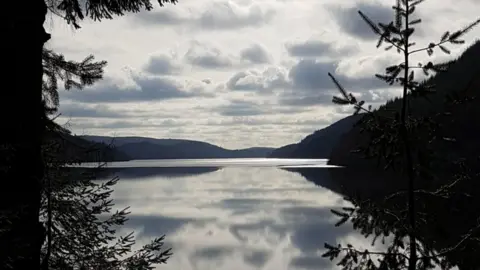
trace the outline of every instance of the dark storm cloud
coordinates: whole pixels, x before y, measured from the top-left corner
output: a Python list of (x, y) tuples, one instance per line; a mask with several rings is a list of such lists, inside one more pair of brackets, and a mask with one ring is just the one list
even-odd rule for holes
[(143, 25), (156, 25), (185, 26), (193, 29), (214, 30), (228, 30), (259, 26), (267, 23), (275, 16), (275, 11), (271, 9), (264, 10), (256, 6), (251, 6), (242, 10), (232, 2), (228, 1), (226, 2), (216, 2), (203, 6), (204, 10), (194, 10), (189, 14), (181, 15), (169, 9), (164, 9), (158, 12), (142, 12), (131, 17), (134, 22)]
[(245, 60), (255, 64), (260, 64), (269, 63), (271, 62), (271, 58), (269, 54), (263, 46), (259, 44), (254, 44), (249, 47), (244, 49), (240, 52), (240, 56), (242, 60)]
[(353, 48), (336, 48), (333, 44), (329, 43), (319, 40), (307, 40), (307, 41), (295, 43), (287, 44), (286, 49), (290, 56), (295, 57), (309, 57), (330, 56), (334, 56), (342, 54), (351, 53), (353, 50)]
[(197, 88), (190, 92), (185, 89), (176, 82), (170, 79), (159, 77), (143, 77), (135, 76), (133, 78), (139, 89), (132, 87), (125, 89), (120, 89), (115, 83), (104, 80), (105, 82), (97, 84), (98, 85), (79, 91), (75, 90), (67, 91), (61, 91), (61, 98), (88, 103), (105, 103), (109, 102), (116, 103), (122, 103), (144, 101), (159, 101), (163, 100), (187, 98), (203, 96), (211, 96), (199, 88)]
[(165, 55), (156, 55), (150, 57), (147, 63), (144, 67), (144, 70), (152, 74), (159, 75), (165, 75), (178, 74), (181, 69), (179, 66), (174, 64), (171, 58)]
[[(377, 39), (378, 37), (359, 15), (358, 12), (359, 10), (369, 17), (372, 21), (376, 23), (380, 22), (386, 24), (394, 20), (394, 11), (391, 6), (384, 5), (377, 3), (367, 3), (358, 1), (355, 6), (348, 8), (343, 8), (335, 6), (331, 7), (331, 11), (332, 11), (338, 24), (342, 29), (344, 31), (351, 35), (364, 40), (368, 40)], [(416, 34), (423, 34), (418, 27), (417, 29)], [(417, 18), (418, 13), (413, 17)]]

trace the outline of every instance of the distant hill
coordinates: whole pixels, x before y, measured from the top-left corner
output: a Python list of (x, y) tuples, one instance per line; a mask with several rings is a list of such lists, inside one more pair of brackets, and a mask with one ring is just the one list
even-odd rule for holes
[(171, 139), (160, 139), (144, 137), (121, 137), (99, 136), (79, 136), (83, 139), (93, 142), (111, 145), (118, 151), (128, 156), (132, 159), (184, 159), (217, 158), (260, 158), (267, 157), (274, 148), (261, 147), (257, 147), (235, 150), (226, 149), (209, 143), (193, 140)]
[(72, 135), (67, 132), (59, 131), (47, 131), (46, 133), (45, 142), (47, 147), (55, 147), (56, 151), (56, 158), (61, 161), (70, 163), (83, 162), (98, 162), (121, 161), (126, 161), (131, 159), (128, 155), (106, 144), (99, 142), (94, 142)]
[(353, 125), (364, 115), (361, 114), (349, 116), (338, 121), (305, 137), (303, 140), (298, 143), (286, 145), (275, 150), (268, 156), (272, 158), (328, 158), (333, 148), (341, 136), (345, 133), (351, 130)]
[(292, 143), (294, 144), (289, 144), (273, 150), (269, 156), (271, 158), (287, 158), (291, 157), (292, 153), (297, 149), (298, 145), (298, 143)]
[[(438, 144), (437, 149), (444, 151), (448, 155), (461, 152), (470, 156), (475, 155), (480, 149), (478, 137), (480, 126), (478, 121), (474, 121), (480, 114), (480, 104), (479, 100), (480, 90), (480, 40), (468, 48), (458, 59), (451, 61), (448, 70), (431, 77), (428, 82), (435, 85), (435, 93), (428, 95), (428, 100), (421, 97), (409, 97), (410, 114), (417, 116), (432, 116), (440, 112), (449, 112), (449, 114), (442, 114), (434, 119), (441, 124), (443, 131), (449, 133), (448, 136), (457, 140), (455, 144)], [(368, 135), (361, 132), (361, 124), (348, 132), (338, 141), (329, 157), (329, 164), (361, 168), (370, 163), (358, 155), (350, 152), (368, 141)], [(375, 112), (387, 117), (401, 110), (402, 98), (397, 98), (389, 101)], [(462, 104), (445, 105), (449, 94), (472, 99), (472, 101)], [(451, 145), (456, 146), (450, 149)]]

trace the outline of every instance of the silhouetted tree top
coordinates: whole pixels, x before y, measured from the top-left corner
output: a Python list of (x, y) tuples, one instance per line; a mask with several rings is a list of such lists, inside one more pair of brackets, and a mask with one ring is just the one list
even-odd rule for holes
[[(107, 1), (103, 0), (46, 0), (47, 5), (50, 12), (63, 18), (67, 21), (68, 24), (72, 24), (76, 29), (80, 28), (79, 22), (87, 17), (96, 21), (100, 21), (103, 19), (111, 19), (115, 16), (122, 16), (127, 12), (133, 12), (135, 13), (144, 10), (149, 11), (153, 9), (152, 0), (111, 0)], [(157, 0), (160, 6), (162, 7), (167, 3), (176, 4), (179, 0)]]
[(43, 86), (43, 97), (47, 105), (52, 108), (56, 108), (59, 104), (58, 85), (59, 81), (63, 82), (65, 90), (69, 90), (73, 88), (82, 89), (86, 86), (92, 85), (95, 82), (103, 78), (103, 70), (107, 63), (106, 61), (102, 61), (94, 62), (94, 56), (90, 55), (80, 62), (65, 59), (63, 55), (44, 48), (43, 50), (42, 57), (44, 77)]
[[(473, 217), (474, 221), (468, 223), (466, 234), (458, 239), (453, 239), (439, 249), (437, 244), (441, 240), (434, 237), (420, 237), (429, 234), (440, 227), (438, 213), (427, 215), (432, 209), (445, 212), (454, 207), (456, 211), (463, 205), (473, 208), (470, 197), (465, 187), (472, 186), (464, 182), (477, 182), (478, 174), (472, 170), (478, 166), (478, 151), (471, 162), (466, 162), (468, 157), (461, 154), (456, 156), (443, 152), (462, 145), (462, 137), (454, 138), (444, 131), (461, 125), (452, 125), (453, 120), (443, 115), (453, 115), (454, 104), (469, 107), (471, 98), (461, 98), (451, 97), (451, 101), (445, 102), (444, 97), (446, 93), (437, 91), (436, 84), (446, 87), (439, 78), (420, 81), (416, 79), (414, 69), (421, 68), (427, 77), (430, 71), (437, 73), (448, 72), (457, 80), (453, 80), (456, 85), (450, 89), (468, 92), (471, 79), (461, 85), (457, 82), (459, 72), (455, 72), (455, 60), (435, 65), (431, 62), (412, 65), (412, 54), (424, 52), (431, 56), (437, 48), (449, 55), (451, 50), (445, 44), (462, 44), (466, 41), (458, 39), (480, 23), (480, 18), (463, 29), (454, 32), (446, 31), (438, 41), (433, 41), (426, 46), (418, 49), (410, 48), (415, 45), (412, 36), (422, 19), (416, 17), (415, 10), (425, 0), (395, 0), (395, 16), (390, 23), (374, 23), (361, 11), (357, 11), (361, 17), (379, 37), (377, 48), (381, 47), (383, 43), (388, 43), (384, 50), (396, 49), (397, 53), (403, 54), (403, 62), (385, 68), (385, 74), (374, 74), (377, 78), (390, 85), (399, 84), (403, 89), (401, 98), (388, 103), (379, 110), (373, 111), (371, 107), (364, 108), (365, 101), (358, 100), (353, 94), (347, 92), (331, 73), (327, 73), (340, 92), (341, 97), (333, 97), (333, 103), (341, 105), (354, 105), (354, 115), (364, 111), (368, 114), (361, 119), (361, 126), (357, 126), (358, 134), (363, 133), (355, 138), (361, 146), (354, 152), (363, 154), (366, 159), (377, 158), (377, 165), (395, 172), (392, 177), (398, 176), (390, 186), (398, 185), (399, 189), (390, 194), (364, 198), (352, 195), (351, 202), (355, 206), (331, 211), (340, 218), (337, 227), (351, 219), (355, 229), (359, 229), (364, 236), (389, 237), (393, 231), (394, 236), (384, 251), (357, 250), (351, 244), (334, 246), (326, 243), (325, 247), (328, 251), (322, 255), (333, 260), (341, 253), (343, 256), (338, 263), (344, 270), (361, 269), (406, 269), (410, 270), (431, 269), (437, 266), (443, 269), (451, 269), (455, 264), (460, 264), (460, 260), (450, 260), (446, 257), (459, 252), (465, 255), (468, 241), (477, 238), (480, 226), (479, 219)], [(430, 110), (426, 110), (428, 103), (414, 103), (412, 97), (420, 97), (433, 105)], [(429, 99), (433, 94), (437, 94), (435, 104)], [(422, 114), (412, 112), (417, 109), (422, 104)], [(465, 268), (458, 269), (475, 269), (468, 264), (462, 263)], [(388, 216), (393, 222), (385, 222), (386, 218), (377, 218), (381, 216)], [(461, 209), (466, 217), (471, 211), (467, 209)], [(442, 238), (449, 238), (445, 229)], [(382, 182), (387, 182), (391, 179), (385, 177)], [(452, 112), (447, 111), (447, 107), (452, 107)], [(466, 164), (475, 164), (471, 168)], [(452, 210), (450, 217), (455, 215)]]

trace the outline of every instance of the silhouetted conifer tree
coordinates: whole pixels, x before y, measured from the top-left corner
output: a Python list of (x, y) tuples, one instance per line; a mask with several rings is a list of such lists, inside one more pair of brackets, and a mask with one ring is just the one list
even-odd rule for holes
[[(113, 185), (118, 181), (116, 177), (108, 181), (100, 182), (93, 180), (102, 169), (101, 167), (92, 170), (78, 169), (67, 169), (64, 165), (76, 165), (83, 161), (64, 156), (64, 153), (76, 143), (70, 140), (68, 134), (61, 131), (55, 131), (54, 138), (44, 144), (44, 154), (46, 162), (46, 172), (41, 213), (41, 219), (46, 224), (47, 238), (42, 249), (42, 269), (56, 269), (60, 270), (77, 269), (109, 269), (114, 270), (153, 269), (156, 264), (165, 263), (171, 254), (169, 249), (163, 249), (164, 236), (155, 239), (150, 243), (137, 250), (131, 250), (135, 243), (133, 232), (123, 236), (118, 236), (117, 231), (127, 220), (128, 208), (110, 214), (113, 205), (111, 197)], [(99, 150), (79, 147), (77, 151), (97, 151)]]
[[(5, 102), (18, 102), (17, 111), (13, 112), (11, 106), (4, 105), (1, 112), (4, 117), (5, 136), (0, 145), (0, 177), (3, 185), (0, 196), (0, 266), (4, 268), (25, 269), (38, 269), (40, 261), (40, 248), (44, 239), (43, 227), (39, 220), (42, 184), (45, 168), (42, 156), (42, 141), (45, 128), (45, 111), (42, 57), (44, 52), (43, 46), (51, 37), (45, 31), (43, 26), (48, 10), (64, 19), (78, 29), (81, 20), (88, 18), (98, 21), (123, 15), (127, 12), (137, 12), (141, 10), (151, 10), (153, 6), (149, 0), (114, 0), (110, 1), (96, 0), (34, 0), (28, 3), (21, 1), (6, 1), (2, 7), (5, 12), (1, 17), (0, 22), (4, 55), (3, 62), (4, 70), (1, 74), (2, 83), (9, 82), (8, 91), (3, 91), (2, 97)], [(165, 3), (176, 3), (176, 0), (157, 0), (161, 7)]]
[(90, 55), (80, 62), (68, 60), (70, 61), (65, 60), (63, 54), (58, 54), (49, 49), (44, 48), (42, 56), (44, 80), (43, 81), (43, 99), (46, 107), (49, 113), (57, 112), (56, 110), (59, 105), (59, 97), (58, 88), (59, 82), (63, 82), (65, 90), (69, 90), (73, 88), (82, 89), (86, 86), (90, 86), (96, 81), (103, 78), (103, 70), (107, 63), (106, 61), (93, 62), (94, 56)]
[[(73, 170), (65, 168), (69, 165), (76, 165), (84, 161), (86, 151), (98, 154), (94, 161), (104, 163), (102, 151), (112, 150), (108, 148), (100, 149), (93, 145), (79, 145), (70, 135), (69, 130), (55, 123), (51, 118), (46, 118), (49, 135), (45, 141), (43, 151), (46, 167), (42, 195), (41, 219), (46, 226), (46, 238), (42, 250), (42, 269), (119, 269), (152, 269), (155, 264), (165, 263), (171, 254), (169, 249), (163, 251), (163, 242), (164, 236), (157, 238), (139, 250), (131, 251), (134, 244), (133, 233), (120, 237), (116, 235), (116, 231), (127, 219), (128, 209), (123, 209), (108, 216), (113, 205), (111, 200), (112, 186), (119, 180), (115, 178), (103, 183), (92, 181), (101, 170), (101, 166), (95, 170), (87, 171), (79, 169)], [(43, 89), (47, 115), (56, 112), (59, 103), (58, 94), (58, 84), (63, 81), (66, 91), (75, 88), (79, 90), (98, 81), (103, 78), (103, 69), (107, 63), (103, 61), (94, 62), (91, 55), (79, 62), (65, 60), (63, 56), (45, 48), (43, 56), (44, 68), (44, 85)], [(77, 153), (67, 154), (72, 151)]]
[[(457, 243), (443, 250), (435, 250), (431, 243), (419, 241), (418, 224), (426, 224), (431, 218), (420, 215), (417, 196), (423, 193), (434, 198), (428, 200), (448, 198), (456, 184), (471, 176), (466, 173), (467, 169), (460, 159), (450, 161), (458, 170), (449, 182), (432, 191), (417, 188), (426, 186), (436, 177), (433, 168), (437, 158), (432, 141), (441, 135), (441, 128), (432, 116), (411, 113), (414, 108), (409, 105), (411, 98), (422, 97), (428, 100), (430, 94), (436, 92), (432, 80), (416, 81), (413, 69), (420, 68), (428, 77), (430, 71), (437, 72), (447, 71), (454, 61), (435, 65), (431, 62), (415, 66), (411, 64), (411, 55), (421, 52), (426, 52), (431, 56), (437, 48), (445, 53), (451, 54), (446, 44), (463, 44), (461, 37), (480, 22), (480, 19), (461, 30), (453, 32), (446, 31), (440, 39), (421, 49), (414, 49), (415, 43), (411, 39), (416, 25), (422, 22), (420, 18), (415, 17), (415, 11), (424, 0), (397, 0), (393, 8), (395, 15), (390, 23), (375, 23), (361, 11), (357, 12), (379, 38), (377, 48), (386, 43), (385, 50), (394, 49), (403, 56), (403, 62), (386, 68), (385, 74), (376, 74), (376, 77), (391, 85), (398, 83), (403, 87), (403, 91), (400, 108), (390, 109), (389, 104), (378, 110), (364, 107), (365, 103), (346, 91), (332, 74), (328, 74), (343, 96), (333, 98), (334, 104), (353, 105), (355, 109), (354, 113), (366, 112), (360, 123), (361, 130), (369, 134), (369, 145), (357, 150), (369, 158), (374, 157), (382, 161), (386, 168), (394, 168), (406, 174), (408, 182), (406, 191), (397, 192), (384, 198), (381, 203), (355, 198), (349, 198), (355, 205), (351, 208), (347, 207), (342, 211), (332, 210), (333, 213), (341, 218), (337, 226), (351, 220), (355, 229), (360, 229), (365, 236), (374, 236), (374, 242), (379, 237), (384, 239), (393, 233), (386, 251), (357, 250), (350, 243), (346, 246), (325, 244), (327, 251), (323, 256), (332, 260), (343, 254), (338, 264), (344, 269), (431, 269), (436, 265), (448, 270), (453, 266), (445, 257), (450, 253), (462, 249), (468, 239), (472, 237), (480, 225), (474, 228)], [(386, 201), (396, 200), (388, 209)], [(450, 141), (451, 139), (442, 137), (442, 140)], [(378, 216), (389, 217), (379, 220)]]

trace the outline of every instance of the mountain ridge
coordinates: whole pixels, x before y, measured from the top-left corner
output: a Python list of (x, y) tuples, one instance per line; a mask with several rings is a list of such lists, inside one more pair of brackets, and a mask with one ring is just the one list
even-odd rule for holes
[(274, 148), (266, 147), (253, 147), (241, 149), (228, 149), (206, 142), (194, 140), (182, 139), (164, 139), (136, 136), (115, 137), (109, 136), (87, 135), (78, 137), (96, 143), (103, 143), (109, 145), (133, 159), (184, 159), (207, 158), (258, 158), (267, 157)]

